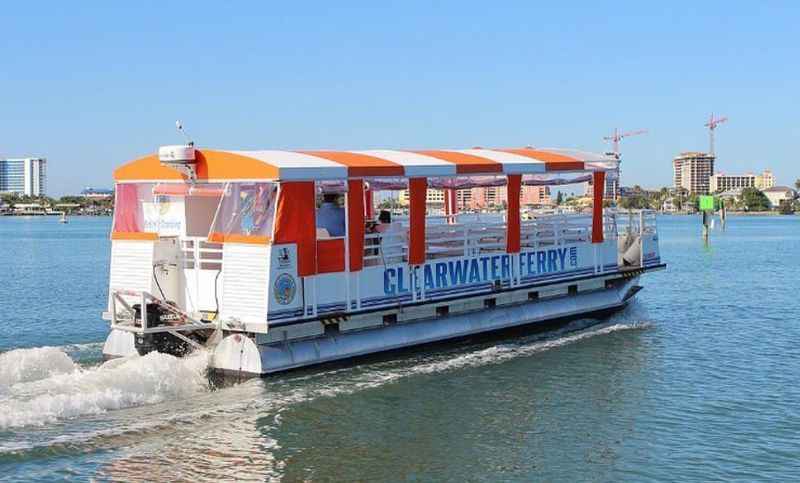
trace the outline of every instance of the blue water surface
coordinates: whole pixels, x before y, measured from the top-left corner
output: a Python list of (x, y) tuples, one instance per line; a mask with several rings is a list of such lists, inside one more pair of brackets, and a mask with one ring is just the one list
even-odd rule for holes
[(98, 354), (107, 327), (100, 317), (107, 296), (109, 220), (101, 218), (74, 218), (60, 226), (55, 218), (0, 218), (0, 266), (4, 267), (0, 299), (0, 387), (0, 478), (16, 481), (101, 480), (468, 481), (794, 481), (800, 478), (800, 281), (800, 217), (731, 217), (723, 232), (718, 225), (705, 245), (698, 217), (663, 216), (658, 218), (665, 271), (646, 275), (637, 301), (622, 313), (589, 328), (584, 320), (552, 333), (414, 353), (352, 367), (323, 368), (211, 390), (203, 376), (203, 358), (179, 360), (152, 356), (101, 367)]

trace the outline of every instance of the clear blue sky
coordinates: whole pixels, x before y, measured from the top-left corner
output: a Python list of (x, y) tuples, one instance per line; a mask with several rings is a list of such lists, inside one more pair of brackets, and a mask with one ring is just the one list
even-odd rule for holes
[(615, 128), (648, 128), (651, 133), (623, 141), (624, 165), (623, 184), (657, 186), (671, 183), (671, 158), (682, 150), (707, 150), (708, 138), (703, 124), (711, 111), (731, 117), (717, 133), (718, 168), (728, 172), (773, 168), (781, 185), (800, 177), (796, 144), (800, 138), (800, 5), (796, 2), (615, 2), (609, 6), (566, 2), (439, 2), (319, 2), (84, 2), (10, 2), (4, 5), (0, 60), (0, 156), (47, 156), (51, 195), (75, 192), (85, 185), (109, 186), (115, 165), (155, 150), (159, 144), (180, 142), (173, 123), (180, 118), (200, 146), (235, 149), (280, 148), (361, 149), (538, 145), (607, 150), (601, 138)]

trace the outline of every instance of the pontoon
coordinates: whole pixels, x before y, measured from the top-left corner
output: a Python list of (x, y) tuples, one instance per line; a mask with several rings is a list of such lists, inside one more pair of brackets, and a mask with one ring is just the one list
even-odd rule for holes
[[(191, 145), (161, 147), (158, 152), (117, 168), (108, 307), (104, 315), (112, 327), (103, 350), (105, 357), (122, 357), (156, 350), (179, 355), (200, 347), (209, 351), (212, 370), (238, 375), (259, 376), (317, 364), (569, 318), (603, 316), (625, 307), (638, 292), (640, 274), (662, 268), (654, 213), (645, 211), (622, 214), (603, 208), (605, 177), (615, 172), (617, 158), (573, 150), (523, 148), (509, 149), (322, 151), (226, 151), (195, 148)], [(591, 182), (594, 198), (590, 213), (531, 212), (522, 220), (519, 194), (524, 186), (541, 186)], [(506, 211), (495, 216), (458, 213), (457, 191), (490, 186), (507, 192)], [(408, 214), (378, 223), (375, 210), (381, 195), (405, 190)], [(320, 199), (339, 197), (341, 233), (321, 227)], [(444, 215), (434, 216), (426, 197), (435, 190), (444, 190)]]

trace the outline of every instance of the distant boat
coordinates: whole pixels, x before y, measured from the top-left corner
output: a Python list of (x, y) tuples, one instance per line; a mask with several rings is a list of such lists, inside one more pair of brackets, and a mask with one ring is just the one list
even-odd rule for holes
[(66, 212), (62, 212), (62, 215), (60, 219), (59, 218), (59, 223), (64, 223), (64, 224), (68, 223), (68, 218), (67, 220)]

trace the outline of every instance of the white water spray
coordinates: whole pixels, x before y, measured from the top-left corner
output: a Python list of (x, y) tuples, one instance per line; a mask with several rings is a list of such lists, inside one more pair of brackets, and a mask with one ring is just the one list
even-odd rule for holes
[(0, 354), (0, 396), (11, 386), (18, 383), (40, 380), (55, 375), (73, 372), (76, 368), (76, 364), (61, 348), (53, 347), (41, 347), (29, 349), (18, 349)]
[(13, 351), (3, 354), (3, 366), (12, 368), (4, 371), (0, 384), (0, 429), (34, 425), (41, 425), (63, 419), (102, 413), (107, 411), (186, 398), (209, 390), (205, 372), (208, 362), (208, 353), (200, 352), (181, 359), (158, 353), (112, 361), (92, 368), (83, 368), (73, 362), (60, 348), (41, 348)]

